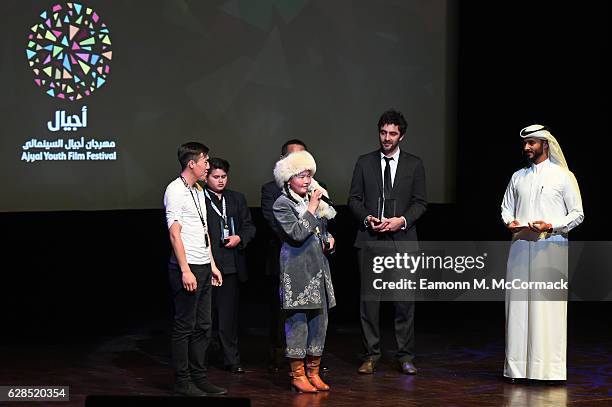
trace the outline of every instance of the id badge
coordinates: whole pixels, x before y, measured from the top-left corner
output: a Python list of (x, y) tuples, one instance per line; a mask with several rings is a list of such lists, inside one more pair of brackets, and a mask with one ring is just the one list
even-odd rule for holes
[(227, 224), (222, 217), (219, 219), (220, 233), (220, 240), (222, 245), (226, 244), (227, 239), (231, 234), (229, 228)]
[(227, 224), (224, 221), (223, 234), (223, 239), (227, 239), (230, 235), (230, 230)]

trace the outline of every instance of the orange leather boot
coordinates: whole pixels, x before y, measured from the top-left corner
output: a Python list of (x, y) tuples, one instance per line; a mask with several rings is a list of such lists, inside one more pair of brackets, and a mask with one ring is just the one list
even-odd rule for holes
[(298, 392), (303, 393), (317, 393), (317, 388), (313, 386), (306, 376), (304, 366), (304, 361), (301, 359), (289, 359), (289, 361), (291, 372), (288, 374), (292, 377), (291, 384), (291, 389)]
[(307, 356), (306, 363), (307, 370), (306, 374), (311, 384), (319, 391), (330, 391), (330, 386), (323, 381), (319, 375), (319, 370), (320, 366), (321, 358), (320, 356)]

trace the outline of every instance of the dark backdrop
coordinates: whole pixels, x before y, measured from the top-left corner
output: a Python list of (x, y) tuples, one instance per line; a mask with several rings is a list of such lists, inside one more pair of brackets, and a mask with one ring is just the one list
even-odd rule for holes
[[(175, 154), (177, 146), (189, 140), (204, 141), (211, 149), (211, 155), (227, 158), (232, 164), (234, 187), (244, 193), (250, 206), (258, 206), (259, 185), (267, 181), (281, 145), (289, 137), (304, 139), (319, 162), (319, 177), (325, 178), (336, 199), (346, 200), (353, 165), (336, 157), (355, 159), (364, 149), (376, 149), (376, 120), (383, 110), (396, 105), (410, 118), (409, 133), (428, 136), (405, 139), (405, 145), (430, 164), (427, 181), (431, 202), (452, 203), (454, 159), (437, 160), (439, 156), (454, 157), (455, 128), (447, 120), (447, 112), (455, 108), (447, 103), (447, 89), (455, 89), (454, 77), (446, 74), (455, 65), (447, 62), (447, 40), (456, 37), (447, 35), (447, 20), (456, 17), (447, 11), (448, 0), (377, 0), (326, 1), (322, 0), (242, 1), (210, 0), (86, 1), (109, 27), (113, 53), (108, 81), (90, 97), (71, 102), (47, 96), (34, 83), (34, 74), (26, 63), (26, 39), (33, 24), (45, 24), (38, 14), (56, 4), (49, 0), (0, 1), (0, 113), (0, 178), (6, 195), (0, 202), (0, 211), (103, 210), (160, 208), (160, 189), (175, 177), (178, 165)], [(22, 146), (30, 140), (80, 139), (115, 142), (116, 146), (102, 150), (107, 153), (117, 152), (116, 161), (22, 161)], [(59, 109), (70, 115), (81, 112), (82, 105), (88, 105), (87, 127), (71, 131), (50, 132), (47, 124)], [(16, 172), (25, 178), (36, 178), (37, 199), (28, 199), (31, 190), (17, 178), (6, 175)], [(47, 51), (40, 51), (29, 60), (35, 70), (41, 67), (35, 60), (46, 61)], [(78, 68), (70, 71), (77, 77), (84, 77)], [(350, 135), (353, 143), (346, 143), (342, 135)], [(27, 152), (39, 152), (40, 148), (29, 148)]]
[[(606, 58), (610, 51), (607, 23), (610, 18), (609, 6), (604, 1), (579, 6), (548, 3), (490, 3), (466, 1), (452, 4), (458, 8), (457, 48), (457, 204), (432, 205), (417, 227), (422, 240), (507, 240), (508, 236), (499, 219), (499, 204), (510, 175), (522, 165), (518, 132), (522, 127), (536, 122), (550, 125), (561, 144), (569, 164), (580, 184), (586, 217), (584, 223), (571, 236), (573, 240), (607, 240), (611, 224), (606, 216), (604, 196), (607, 185), (606, 157), (601, 155), (609, 135), (607, 123), (610, 66)], [(131, 210), (126, 211), (29, 213), (1, 213), (0, 217), (5, 234), (3, 271), (0, 278), (0, 318), (3, 328), (2, 341), (71, 339), (122, 333), (151, 322), (169, 319), (171, 304), (168, 296), (165, 265), (170, 251), (162, 210)], [(351, 246), (355, 228), (346, 207), (341, 205), (335, 227), (339, 245), (332, 265), (339, 306), (333, 311), (331, 324), (358, 324), (358, 279)], [(503, 303), (418, 303), (417, 308), (417, 331), (427, 330), (440, 332), (468, 324), (490, 325), (503, 337)], [(267, 234), (259, 208), (251, 208), (259, 232), (249, 251), (251, 278), (244, 288), (243, 302), (255, 311), (266, 304), (261, 253)], [(611, 325), (611, 303), (570, 303), (570, 331), (585, 328), (595, 333)], [(249, 318), (250, 324), (266, 324), (256, 318)]]

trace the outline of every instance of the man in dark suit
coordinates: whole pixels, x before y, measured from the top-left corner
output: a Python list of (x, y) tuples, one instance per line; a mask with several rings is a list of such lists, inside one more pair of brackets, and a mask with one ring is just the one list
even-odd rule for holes
[[(284, 320), (281, 316), (281, 312), (279, 292), (279, 257), (281, 244), (279, 236), (281, 232), (275, 220), (273, 212), (273, 205), (276, 200), (282, 193), (276, 182), (273, 180), (261, 186), (261, 208), (263, 216), (272, 232), (269, 239), (266, 256), (266, 276), (269, 280), (268, 286), (270, 290), (267, 296), (270, 300), (270, 330), (269, 334), (270, 340), (270, 363), (269, 370), (276, 373), (280, 371), (280, 367), (285, 361), (284, 353), (285, 349)], [(281, 149), (281, 157), (294, 152), (306, 150), (306, 145), (301, 140), (293, 139), (284, 143)]]
[(233, 373), (244, 373), (240, 360), (238, 345), (238, 319), (239, 283), (248, 279), (245, 253), (245, 249), (248, 243), (254, 238), (256, 230), (252, 222), (250, 212), (243, 194), (238, 192), (226, 189), (230, 164), (226, 160), (219, 158), (211, 158), (209, 162), (210, 166), (206, 179), (205, 197), (207, 217), (213, 257), (224, 279), (224, 285), (213, 288), (213, 311), (218, 317), (218, 336), (224, 356), (224, 365)]
[[(402, 114), (398, 111), (390, 110), (383, 113), (378, 122), (380, 149), (359, 157), (353, 173), (348, 204), (360, 227), (355, 242), (355, 247), (361, 250), (367, 242), (378, 241), (387, 241), (392, 244), (399, 241), (417, 241), (417, 236), (415, 222), (426, 211), (425, 173), (421, 159), (404, 151), (400, 151), (399, 144), (405, 136), (407, 124)], [(416, 374), (417, 370), (413, 363), (414, 355), (414, 301), (394, 301), (395, 313), (395, 334), (398, 348), (396, 356), (401, 371), (406, 374)], [(380, 301), (366, 301), (362, 300), (360, 306), (360, 317), (365, 354), (358, 372), (364, 374), (372, 374), (381, 355), (379, 318), (380, 310)], [(361, 273), (372, 272), (362, 267)]]

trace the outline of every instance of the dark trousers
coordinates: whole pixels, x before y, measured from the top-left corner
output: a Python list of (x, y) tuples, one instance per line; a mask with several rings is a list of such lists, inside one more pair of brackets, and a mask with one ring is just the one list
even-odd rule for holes
[(284, 328), (285, 316), (281, 306), (280, 295), (280, 272), (279, 257), (281, 244), (278, 239), (274, 238), (268, 242), (266, 257), (266, 264), (265, 271), (267, 292), (265, 293), (269, 306), (269, 358), (272, 365), (278, 365), (284, 361), (284, 355), (286, 343), (285, 332)]
[(224, 355), (224, 364), (228, 366), (240, 364), (240, 357), (238, 347), (238, 319), (239, 287), (238, 274), (225, 274), (223, 277), (223, 284), (219, 287), (213, 287), (213, 296), (214, 312), (217, 317), (218, 327), (218, 336)]
[(284, 321), (285, 323), (285, 316), (284, 311), (281, 306), (280, 298), (279, 275), (266, 277), (268, 282), (267, 286), (269, 290), (266, 295), (269, 300), (269, 356), (271, 364), (278, 364), (283, 362), (286, 343)]
[(192, 272), (195, 276), (197, 281), (197, 289), (193, 292), (186, 291), (183, 287), (181, 270), (175, 265), (171, 264), (169, 268), (169, 278), (174, 304), (174, 321), (171, 342), (172, 362), (176, 383), (183, 383), (190, 380), (197, 381), (206, 377), (205, 356), (210, 339), (212, 325), (211, 320), (211, 264), (201, 265), (189, 265)]
[[(397, 346), (396, 359), (401, 362), (410, 361), (414, 360), (414, 346), (415, 342), (414, 329), (414, 301), (402, 302), (397, 301), (393, 303), (395, 310), (395, 316), (394, 323)], [(360, 315), (362, 334), (362, 339), (364, 347), (364, 359), (372, 359), (377, 362), (381, 357), (380, 338), (380, 301), (361, 301), (360, 308)]]

